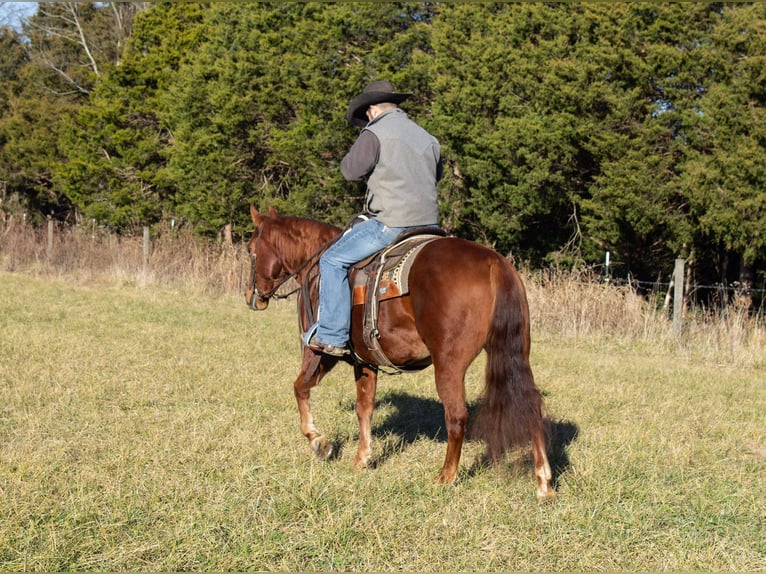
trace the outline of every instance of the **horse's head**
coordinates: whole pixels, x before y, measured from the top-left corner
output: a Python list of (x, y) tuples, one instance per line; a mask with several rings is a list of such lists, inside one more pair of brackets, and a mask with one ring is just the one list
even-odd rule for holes
[[(248, 306), (254, 310), (263, 310), (267, 308), (272, 297), (282, 298), (288, 296), (282, 286), (289, 287), (288, 282), (293, 280), (293, 285), (302, 285), (306, 277), (316, 266), (320, 255), (341, 231), (337, 227), (303, 218), (281, 216), (271, 207), (266, 215), (258, 212), (252, 205), (250, 211), (255, 230), (253, 235), (247, 246), (251, 261), (251, 274), (249, 284), (245, 294)], [(294, 292), (299, 288), (292, 288)]]
[(285, 273), (281, 259), (270, 239), (270, 234), (267, 229), (277, 216), (276, 211), (271, 207), (267, 216), (258, 212), (252, 205), (250, 209), (255, 229), (252, 237), (247, 246), (251, 261), (251, 278), (245, 294), (247, 305), (253, 310), (264, 310), (268, 307), (270, 299), (281, 284), (281, 280)]

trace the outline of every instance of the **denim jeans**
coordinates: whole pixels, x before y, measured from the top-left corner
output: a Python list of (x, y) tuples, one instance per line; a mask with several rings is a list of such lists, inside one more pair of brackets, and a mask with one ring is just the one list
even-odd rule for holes
[(351, 296), (347, 273), (350, 266), (391, 244), (399, 234), (407, 228), (391, 228), (372, 218), (355, 225), (342, 236), (321, 256), (319, 264), (320, 278), (318, 324), (316, 339), (322, 343), (343, 346), (348, 342), (351, 316)]

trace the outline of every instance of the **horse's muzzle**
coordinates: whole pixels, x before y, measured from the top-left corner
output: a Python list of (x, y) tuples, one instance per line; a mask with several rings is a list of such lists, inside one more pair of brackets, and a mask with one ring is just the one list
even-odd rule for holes
[(252, 289), (248, 289), (245, 294), (246, 302), (248, 306), (251, 310), (258, 311), (265, 310), (268, 308), (269, 300), (261, 298), (256, 290)]

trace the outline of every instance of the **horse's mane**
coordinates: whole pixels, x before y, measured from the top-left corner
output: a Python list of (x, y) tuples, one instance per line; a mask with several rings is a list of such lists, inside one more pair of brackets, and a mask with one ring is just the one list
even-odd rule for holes
[(275, 247), (285, 260), (304, 260), (314, 254), (333, 238), (340, 234), (341, 230), (335, 226), (305, 218), (290, 216), (277, 216), (268, 217), (271, 224), (263, 230), (268, 233), (268, 239)]

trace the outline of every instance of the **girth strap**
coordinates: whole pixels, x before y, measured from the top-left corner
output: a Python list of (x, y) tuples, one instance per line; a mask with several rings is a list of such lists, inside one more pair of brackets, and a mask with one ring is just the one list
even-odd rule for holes
[(365, 271), (368, 273), (368, 282), (366, 287), (362, 331), (363, 339), (366, 347), (370, 352), (378, 365), (388, 367), (396, 367), (383, 352), (379, 341), (380, 335), (377, 325), (378, 319), (378, 310), (379, 304), (377, 296), (378, 287), (383, 266), (381, 259), (376, 258)]

